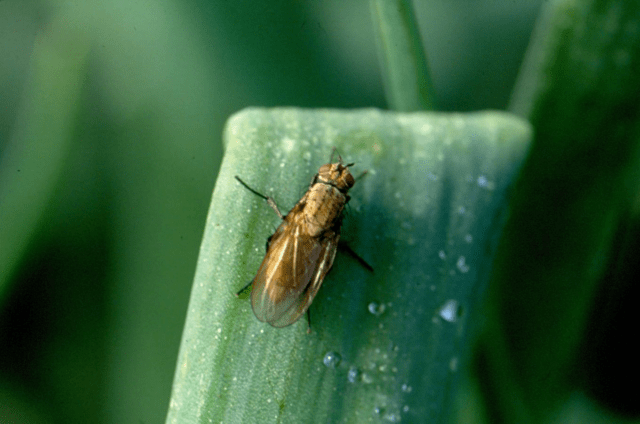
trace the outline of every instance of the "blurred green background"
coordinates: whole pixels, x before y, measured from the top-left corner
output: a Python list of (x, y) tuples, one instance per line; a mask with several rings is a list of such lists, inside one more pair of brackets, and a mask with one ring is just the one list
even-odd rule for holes
[[(0, 422), (33, 423), (155, 423), (164, 421), (184, 319), (206, 213), (222, 154), (222, 126), (229, 115), (247, 106), (283, 106), (349, 108), (386, 107), (368, 2), (317, 1), (227, 2), (186, 0), (33, 2), (0, 0), (0, 298)], [(440, 0), (414, 3), (438, 98), (438, 110), (506, 109), (541, 2), (528, 0), (502, 1)]]

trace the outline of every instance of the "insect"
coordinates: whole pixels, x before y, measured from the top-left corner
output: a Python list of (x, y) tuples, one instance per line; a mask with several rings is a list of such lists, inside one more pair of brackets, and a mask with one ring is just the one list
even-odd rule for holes
[[(332, 265), (335, 257), (340, 235), (343, 209), (350, 198), (347, 193), (356, 181), (348, 169), (353, 163), (343, 165), (341, 157), (338, 162), (322, 165), (312, 180), (308, 190), (287, 215), (283, 216), (272, 198), (261, 194), (247, 185), (239, 177), (235, 177), (240, 183), (252, 192), (266, 200), (282, 220), (275, 233), (267, 239), (267, 251), (254, 279), (244, 288), (238, 294), (252, 285), (251, 302), (254, 314), (260, 321), (268, 323), (274, 327), (285, 327), (294, 323), (307, 311)], [(357, 257), (367, 268), (372, 269), (362, 258)]]

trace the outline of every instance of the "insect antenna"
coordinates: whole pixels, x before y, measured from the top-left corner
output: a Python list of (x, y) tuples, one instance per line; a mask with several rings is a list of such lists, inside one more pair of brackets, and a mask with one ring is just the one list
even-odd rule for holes
[[(337, 152), (337, 147), (334, 146), (332, 149), (330, 156), (330, 158), (329, 162), (332, 163), (333, 163), (333, 160), (334, 156)], [(338, 154), (339, 163), (342, 163), (342, 159), (339, 153)]]
[[(363, 177), (364, 175), (368, 173), (368, 170), (366, 170), (361, 173), (361, 174), (354, 178), (355, 181), (357, 181)], [(352, 162), (345, 165), (343, 165), (347, 168), (353, 167), (355, 164), (355, 162)], [(342, 159), (339, 154), (339, 158), (341, 164), (342, 163)]]

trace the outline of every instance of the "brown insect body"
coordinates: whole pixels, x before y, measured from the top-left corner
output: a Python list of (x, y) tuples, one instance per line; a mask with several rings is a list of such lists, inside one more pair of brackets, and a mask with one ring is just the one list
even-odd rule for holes
[(295, 322), (306, 312), (334, 261), (340, 235), (343, 208), (349, 199), (347, 192), (356, 183), (354, 178), (342, 161), (323, 165), (313, 179), (308, 191), (283, 219), (281, 224), (267, 242), (267, 252), (252, 283), (251, 303), (254, 313), (258, 319), (275, 327), (285, 327)]

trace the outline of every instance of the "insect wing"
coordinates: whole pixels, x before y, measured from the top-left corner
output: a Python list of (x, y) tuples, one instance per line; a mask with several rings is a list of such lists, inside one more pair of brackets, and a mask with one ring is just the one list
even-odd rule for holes
[(300, 236), (300, 228), (284, 220), (271, 238), (266, 255), (253, 282), (252, 295), (252, 308), (257, 318), (262, 321), (270, 323), (278, 319), (301, 295), (310, 280), (310, 266), (319, 254), (319, 250), (315, 249), (313, 244), (305, 243)]
[(335, 246), (332, 250), (327, 239), (321, 240), (300, 234), (300, 226), (284, 221), (276, 231), (270, 241), (267, 253), (254, 280), (251, 298), (253, 311), (258, 319), (275, 327), (284, 327), (293, 323), (305, 312), (319, 288), (335, 257)]
[(327, 240), (321, 246), (321, 252), (311, 275), (311, 279), (303, 295), (296, 297), (296, 301), (276, 320), (269, 323), (275, 327), (285, 327), (297, 321), (307, 310), (311, 304), (332, 264), (336, 254), (337, 240), (334, 245), (333, 241)]

